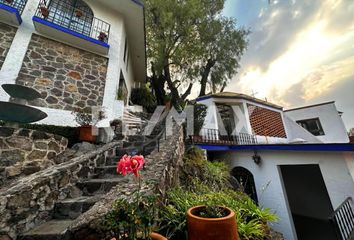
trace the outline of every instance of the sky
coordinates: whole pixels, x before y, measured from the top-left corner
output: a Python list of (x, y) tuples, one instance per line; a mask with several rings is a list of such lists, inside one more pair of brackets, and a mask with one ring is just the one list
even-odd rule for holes
[(235, 17), (240, 27), (244, 27), (250, 30), (248, 49), (243, 56), (238, 74), (234, 76), (225, 91), (231, 91), (249, 94), (255, 94), (255, 97), (265, 99), (276, 104), (282, 105), (286, 109), (329, 101), (336, 101), (336, 105), (339, 111), (343, 111), (343, 119), (348, 129), (354, 127), (354, 0), (270, 0), (270, 5), (268, 0), (227, 0), (223, 15)]

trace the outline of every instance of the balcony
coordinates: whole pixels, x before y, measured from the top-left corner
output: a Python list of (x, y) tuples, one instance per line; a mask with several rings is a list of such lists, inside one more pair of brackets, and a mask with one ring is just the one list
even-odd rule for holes
[(0, 21), (6, 23), (10, 25), (19, 26), (22, 22), (21, 15), (26, 5), (27, 1), (28, 0), (0, 0)]
[(91, 9), (88, 6), (76, 8), (71, 5), (59, 0), (55, 1), (51, 1), (48, 5), (45, 0), (41, 0), (39, 4), (34, 17), (33, 18), (34, 25), (37, 31), (45, 36), (78, 48), (103, 55), (107, 55), (109, 50), (109, 43), (108, 45), (110, 30), (110, 24), (93, 16)]
[(253, 145), (258, 144), (256, 136), (251, 134), (243, 133), (239, 133), (235, 135), (221, 135), (218, 129), (204, 129), (206, 128), (202, 129), (202, 134), (200, 135), (189, 136), (189, 139), (192, 144), (198, 144), (219, 145), (230, 145), (228, 146), (237, 145)]

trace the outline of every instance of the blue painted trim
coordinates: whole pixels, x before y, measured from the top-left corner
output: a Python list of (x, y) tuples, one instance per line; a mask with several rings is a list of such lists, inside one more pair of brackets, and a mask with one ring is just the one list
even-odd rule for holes
[(241, 151), (250, 150), (255, 151), (253, 150), (278, 151), (313, 151), (334, 152), (354, 152), (354, 144), (281, 144), (277, 145), (273, 144), (265, 145), (239, 145), (231, 146), (219, 145), (197, 144), (200, 148), (211, 151)]
[(84, 35), (76, 32), (64, 27), (58, 25), (51, 22), (45, 20), (39, 17), (35, 16), (33, 16), (32, 20), (42, 24), (58, 30), (72, 35), (76, 37), (80, 38), (93, 43), (97, 44), (106, 48), (110, 48), (109, 44), (106, 43), (90, 37)]
[(15, 14), (18, 21), (18, 24), (21, 25), (22, 21), (21, 15), (20, 14), (18, 10), (19, 9), (14, 8), (4, 4), (0, 3), (0, 9), (2, 9), (11, 13)]
[(132, 1), (136, 4), (144, 8), (144, 4), (138, 0), (130, 0)]
[(202, 96), (204, 97), (200, 97), (196, 99), (197, 102), (205, 100), (212, 98), (212, 96)]

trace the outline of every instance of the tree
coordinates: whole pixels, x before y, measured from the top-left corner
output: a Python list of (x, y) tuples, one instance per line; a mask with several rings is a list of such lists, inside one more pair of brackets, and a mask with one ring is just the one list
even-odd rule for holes
[(210, 84), (212, 90), (217, 92), (217, 89), (225, 87), (228, 79), (237, 72), (239, 65), (239, 61), (246, 47), (247, 43), (246, 38), (248, 31), (236, 28), (235, 20), (231, 18), (222, 17), (221, 12), (223, 9), (225, 0), (146, 0), (147, 42), (147, 52), (150, 63), (150, 69), (151, 75), (149, 79), (155, 92), (158, 104), (163, 104), (166, 96), (166, 86), (169, 91), (172, 103), (177, 108), (181, 107), (186, 99), (190, 94), (195, 82), (200, 83), (200, 96), (205, 95), (207, 84)]

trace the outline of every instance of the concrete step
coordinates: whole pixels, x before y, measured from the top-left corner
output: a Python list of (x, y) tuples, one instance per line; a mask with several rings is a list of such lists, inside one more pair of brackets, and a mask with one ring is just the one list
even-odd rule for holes
[(21, 236), (18, 237), (19, 240), (69, 240), (70, 238), (69, 234), (67, 231), (68, 228), (73, 221), (71, 220), (50, 220), (40, 225), (26, 233)]
[(55, 219), (61, 220), (65, 220), (72, 219), (73, 220), (80, 216), (83, 213), (87, 211), (98, 201), (102, 198), (102, 195), (97, 195), (93, 196), (82, 196), (82, 197), (66, 199), (58, 202), (55, 205), (53, 217)]
[(84, 196), (92, 196), (94, 195), (106, 193), (110, 191), (112, 187), (113, 187), (120, 183), (125, 183), (129, 181), (129, 179), (122, 176), (119, 176), (115, 178), (105, 179), (89, 179), (81, 181), (76, 184), (77, 187), (82, 190)]
[[(94, 174), (101, 175), (111, 174), (112, 175), (117, 175), (117, 170), (116, 172), (117, 166), (116, 164), (112, 164), (114, 165), (109, 165), (100, 167), (96, 167), (94, 170)], [(113, 161), (117, 161), (115, 158)]]

